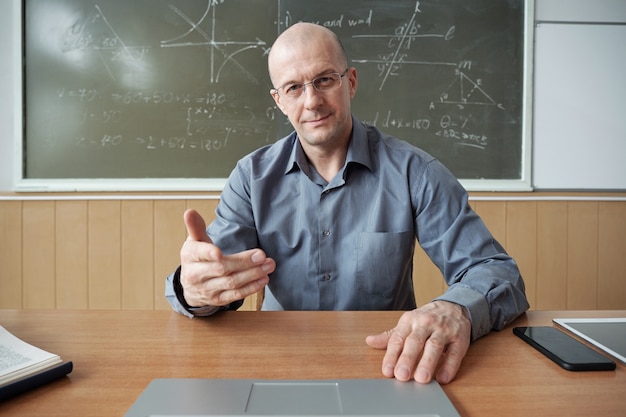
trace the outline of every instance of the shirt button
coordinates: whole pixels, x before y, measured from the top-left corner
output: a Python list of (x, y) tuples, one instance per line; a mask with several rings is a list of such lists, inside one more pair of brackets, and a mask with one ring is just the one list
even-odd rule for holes
[(323, 232), (323, 236), (327, 237), (331, 235), (331, 232), (328, 230), (324, 230)]
[(323, 276), (323, 280), (326, 281), (330, 281), (331, 279), (331, 275), (329, 274), (324, 274)]

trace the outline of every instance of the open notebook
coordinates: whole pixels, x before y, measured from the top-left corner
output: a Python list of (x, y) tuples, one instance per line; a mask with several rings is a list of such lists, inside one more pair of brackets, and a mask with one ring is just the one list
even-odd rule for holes
[(20, 339), (0, 325), (0, 402), (65, 376), (72, 371), (73, 365), (72, 361), (65, 362), (56, 354), (43, 350)]
[(459, 417), (458, 413), (438, 383), (421, 384), (414, 382), (400, 382), (394, 379), (298, 380), (196, 379), (157, 379), (152, 381), (128, 411), (125, 417), (170, 416), (362, 416), (426, 416)]

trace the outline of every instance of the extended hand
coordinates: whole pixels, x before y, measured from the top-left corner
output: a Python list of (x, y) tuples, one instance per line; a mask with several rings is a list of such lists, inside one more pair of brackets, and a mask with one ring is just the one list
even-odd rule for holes
[(274, 271), (276, 265), (273, 259), (267, 257), (261, 249), (254, 249), (230, 255), (223, 255), (222, 251), (213, 243), (207, 234), (205, 222), (199, 213), (191, 209), (184, 212), (184, 220), (188, 233), (188, 237), (181, 249), (181, 272), (180, 279), (185, 299), (190, 306), (222, 306), (244, 298), (261, 290), (269, 281), (269, 274)]
[(366, 337), (366, 343), (372, 347), (387, 350), (383, 359), (382, 371), (385, 376), (395, 378), (402, 381), (407, 381), (413, 377), (417, 382), (426, 383), (430, 381), (436, 373), (436, 380), (444, 385), (454, 378), (469, 347), (471, 336), (471, 324), (464, 307), (444, 301), (435, 301), (412, 311), (407, 312), (402, 315), (396, 327), (377, 335)]

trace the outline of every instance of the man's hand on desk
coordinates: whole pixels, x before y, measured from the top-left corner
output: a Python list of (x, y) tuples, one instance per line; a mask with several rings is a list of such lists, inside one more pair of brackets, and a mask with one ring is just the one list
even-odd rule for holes
[(194, 210), (187, 210), (184, 214), (184, 221), (188, 232), (188, 236), (180, 251), (181, 263), (180, 281), (183, 288), (185, 300), (191, 306), (222, 306), (244, 298), (261, 290), (269, 281), (269, 274), (274, 271), (276, 265), (273, 259), (267, 258), (264, 252), (259, 249), (254, 249), (231, 255), (223, 255), (221, 250), (212, 242), (206, 232), (206, 223), (199, 213)]
[(366, 343), (372, 347), (386, 350), (382, 366), (383, 374), (388, 377), (394, 377), (399, 380), (406, 381), (413, 378), (418, 382), (427, 383), (434, 377), (440, 383), (445, 384), (450, 382), (454, 378), (469, 347), (471, 338), (471, 324), (465, 308), (456, 304), (443, 301), (435, 301), (412, 311), (407, 312), (402, 315), (395, 328), (386, 331), (378, 335), (367, 336)]

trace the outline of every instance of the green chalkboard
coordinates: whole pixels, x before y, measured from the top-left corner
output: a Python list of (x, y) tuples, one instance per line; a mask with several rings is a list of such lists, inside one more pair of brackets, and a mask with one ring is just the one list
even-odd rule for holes
[(297, 21), (312, 21), (331, 27), (340, 37), (359, 76), (359, 90), (353, 102), (353, 112), (358, 118), (422, 148), (439, 158), (461, 179), (520, 180), (524, 164), (525, 20), (526, 2), (522, 0), (435, 0), (429, 1), (319, 0), (312, 2), (293, 0), (104, 0), (25, 0), (23, 16), (24, 104), (23, 174), (25, 179), (226, 178), (240, 157), (289, 133), (292, 129), (269, 95), (271, 85), (267, 72), (267, 54), (278, 33)]

